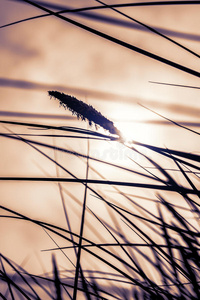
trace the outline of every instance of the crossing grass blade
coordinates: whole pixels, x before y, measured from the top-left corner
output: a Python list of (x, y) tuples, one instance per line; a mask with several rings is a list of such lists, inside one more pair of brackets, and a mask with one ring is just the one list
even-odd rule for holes
[[(21, 223), (24, 229), (28, 224), (37, 229), (38, 234), (43, 233), (53, 244), (43, 246), (40, 250), (43, 256), (51, 255), (51, 271), (43, 274), (33, 274), (15, 263), (4, 254), (0, 254), (0, 283), (3, 287), (0, 297), (7, 300), (22, 299), (73, 299), (104, 300), (157, 299), (161, 300), (200, 299), (200, 279), (199, 272), (200, 266), (199, 199), (200, 195), (199, 186), (200, 156), (197, 148), (190, 152), (178, 146), (173, 148), (132, 140), (126, 143), (114, 123), (94, 108), (73, 96), (50, 90), (49, 95), (58, 99), (64, 107), (70, 109), (78, 118), (108, 130), (110, 134), (103, 134), (96, 130), (89, 130), (81, 127), (45, 125), (40, 120), (50, 118), (56, 120), (54, 115), (36, 114), (2, 110), (0, 114), (3, 118), (37, 118), (37, 123), (24, 121), (0, 120), (2, 127), (1, 138), (10, 142), (24, 144), (26, 149), (30, 149), (56, 169), (56, 175), (52, 176), (38, 160), (37, 165), (43, 176), (26, 175), (22, 176), (0, 176), (0, 184), (14, 182), (16, 186), (22, 182), (42, 185), (46, 183), (57, 187), (59, 201), (55, 206), (61, 205), (64, 221), (61, 225), (32, 216), (30, 211), (25, 213), (1, 203), (0, 208), (0, 220), (16, 224)], [(189, 52), (188, 55), (199, 57), (198, 53), (168, 37), (173, 36), (188, 38), (188, 40), (199, 40), (199, 35), (182, 33), (172, 30), (164, 31), (158, 27), (152, 27), (123, 13), (124, 17), (130, 19), (123, 22), (110, 15), (99, 15), (89, 11), (122, 13), (117, 9), (132, 7), (155, 7), (200, 5), (200, 1), (157, 1), (110, 4), (98, 1), (101, 5), (65, 9), (54, 3), (21, 0), (17, 2), (28, 4), (45, 12), (45, 14), (10, 23), (0, 28), (47, 16), (54, 17), (111, 42), (117, 46), (127, 49), (191, 75), (196, 79), (200, 77), (199, 72), (180, 63), (169, 60), (161, 55), (155, 54), (95, 29), (90, 26), (62, 15), (64, 12), (75, 13), (83, 18), (98, 18), (99, 21), (133, 29), (133, 21), (144, 30), (150, 30), (152, 35), (158, 35), (164, 38)], [(86, 142), (95, 143), (100, 147), (104, 145), (117, 144), (139, 157), (139, 162), (130, 156), (127, 165), (111, 160), (94, 158), (88, 151), (78, 150), (73, 147), (72, 139), (84, 146)], [(200, 133), (190, 128), (188, 124), (198, 125), (198, 119), (194, 123), (190, 120), (192, 116), (198, 116), (198, 107), (193, 107), (193, 115), (188, 112), (189, 119), (184, 122), (175, 121), (148, 108), (149, 111), (164, 119), (165, 124), (170, 123), (172, 129), (178, 127), (197, 139)], [(16, 79), (5, 78), (0, 78), (1, 87), (9, 87), (39, 90), (50, 89), (49, 85)], [(77, 91), (81, 94), (104, 99), (106, 105), (108, 100), (119, 101), (120, 95), (113, 93), (110, 98), (108, 93), (85, 90), (77, 87), (68, 91), (64, 86), (63, 92)], [(199, 90), (198, 86), (182, 84), (168, 84), (151, 81), (155, 83)], [(78, 191), (84, 190), (82, 195), (77, 196), (69, 187), (77, 186)], [(75, 119), (62, 116), (58, 118), (67, 124)], [(58, 147), (51, 139), (56, 139), (65, 141)], [(87, 169), (83, 176), (76, 175), (82, 167)], [(80, 224), (77, 229), (73, 222), (78, 216)], [(74, 168), (71, 158), (75, 158), (78, 167)], [(110, 177), (103, 171), (107, 168), (111, 169)], [(159, 121), (152, 120), (152, 123), (163, 124)], [(63, 257), (64, 263), (59, 258), (59, 254)], [(51, 150), (53, 155), (44, 151)], [(184, 143), (189, 143), (185, 138)], [(51, 89), (57, 89), (53, 85)], [(134, 99), (130, 98), (129, 103)], [(184, 111), (189, 107), (185, 106)]]

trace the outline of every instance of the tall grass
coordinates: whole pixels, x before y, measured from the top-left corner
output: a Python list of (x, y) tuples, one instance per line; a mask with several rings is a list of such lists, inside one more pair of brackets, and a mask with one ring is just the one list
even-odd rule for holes
[[(5, 299), (148, 299), (200, 299), (200, 274), (199, 215), (200, 217), (199, 190), (200, 158), (198, 146), (192, 153), (180, 148), (170, 148), (166, 145), (160, 146), (135, 140), (133, 131), (133, 138), (128, 140), (121, 138), (120, 133), (112, 121), (89, 105), (70, 96), (65, 104), (79, 119), (78, 127), (69, 126), (70, 115), (62, 126), (49, 124), (42, 122), (0, 120), (2, 126), (1, 139), (25, 146), (43, 160), (54, 166), (57, 176), (51, 176), (50, 172), (40, 162), (38, 166), (44, 176), (1, 176), (0, 181), (10, 185), (30, 183), (57, 185), (57, 199), (61, 202), (62, 216), (56, 219), (52, 212), (52, 220), (41, 219), (14, 207), (9, 207), (2, 201), (0, 207), (2, 224), (22, 224), (23, 228), (31, 226), (45, 240), (49, 241), (41, 251), (43, 257), (50, 255), (51, 259), (50, 263), (40, 262), (44, 269), (43, 273), (36, 273), (26, 269), (26, 261), (21, 265), (12, 260), (4, 251), (0, 255), (0, 298)], [(101, 1), (93, 1), (102, 4), (94, 7), (72, 8), (57, 7), (57, 3), (37, 2), (25, 0), (19, 2), (26, 3), (46, 12), (36, 18), (53, 16), (80, 28), (107, 40), (130, 51), (135, 52), (199, 79), (200, 73), (194, 69), (124, 41), (73, 19), (63, 13), (81, 13), (85, 19), (89, 16), (83, 13), (98, 10), (119, 13), (120, 7), (141, 6), (164, 6), (200, 4), (200, 1), (167, 1), (106, 4)], [(150, 30), (153, 34), (167, 40), (196, 58), (199, 54), (154, 28), (123, 13), (123, 17), (142, 26), (139, 30)], [(180, 135), (187, 132), (187, 136), (198, 138), (199, 132), (180, 122), (148, 109), (154, 114), (170, 123), (175, 133), (178, 127)], [(126, 161), (95, 156), (93, 150), (112, 146), (126, 153)], [(87, 119), (90, 125), (95, 124), (104, 127), (105, 131), (92, 127), (88, 129), (83, 121)], [(20, 20), (6, 25), (1, 28), (21, 23), (26, 20)], [(48, 93), (53, 96), (58, 95), (65, 98), (64, 94), (53, 92)], [(72, 141), (80, 142), (81, 147), (76, 149)], [(60, 139), (66, 141), (61, 145), (56, 144)], [(180, 88), (188, 89), (185, 82)], [(112, 16), (106, 18), (113, 22)], [(82, 170), (83, 177), (78, 176)], [(185, 139), (185, 144), (190, 142)], [(26, 19), (30, 21), (34, 17)], [(59, 108), (64, 112), (63, 107)]]

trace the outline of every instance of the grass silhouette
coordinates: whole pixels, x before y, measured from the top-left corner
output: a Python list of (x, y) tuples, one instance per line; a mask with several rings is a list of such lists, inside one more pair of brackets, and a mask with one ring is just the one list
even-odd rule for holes
[[(106, 118), (103, 114), (84, 102), (60, 92), (50, 91), (49, 95), (59, 99), (61, 105), (70, 109), (79, 119), (78, 127), (66, 125), (72, 120), (66, 115), (65, 125), (57, 126), (40, 122), (43, 116), (39, 116), (36, 122), (0, 120), (1, 126), (7, 130), (0, 133), (1, 139), (25, 146), (54, 166), (56, 170), (56, 176), (51, 176), (41, 162), (39, 166), (45, 176), (0, 176), (1, 183), (38, 182), (42, 184), (46, 182), (57, 187), (65, 223), (44, 220), (5, 205), (0, 205), (2, 222), (14, 222), (32, 227), (50, 240), (52, 247), (48, 244), (40, 251), (45, 255), (51, 254), (51, 269), (40, 274), (28, 271), (23, 265), (19, 265), (2, 252), (0, 256), (0, 277), (1, 283), (0, 298), (8, 299), (125, 299), (199, 299), (200, 295), (200, 250), (199, 239), (200, 193), (199, 189), (200, 157), (197, 150), (193, 153), (165, 146), (161, 147), (132, 139), (126, 140), (119, 137), (120, 133), (113, 122)], [(200, 73), (195, 70), (104, 33), (65, 16), (71, 10), (58, 7), (56, 3), (38, 2), (25, 0), (18, 2), (26, 3), (46, 12), (42, 17), (50, 15), (69, 23), (125, 48), (138, 53), (193, 76), (199, 78)], [(94, 1), (102, 4), (98, 6), (74, 8), (74, 12), (95, 10), (112, 11), (119, 13), (118, 8), (133, 6), (152, 6), (200, 4), (200, 1), (165, 1), (134, 3), (120, 3), (109, 5), (99, 1)], [(95, 157), (91, 149), (93, 142), (100, 147), (106, 145), (116, 145), (128, 153), (128, 165), (111, 159)], [(179, 122), (148, 109), (149, 111), (170, 123), (173, 128), (198, 138), (199, 132), (188, 127)], [(90, 125), (95, 124), (107, 130), (103, 132), (97, 128), (85, 129), (82, 120), (88, 120)], [(86, 144), (86, 151), (73, 148), (73, 140)], [(69, 143), (64, 146), (55, 144), (55, 140), (64, 139)], [(177, 42), (175, 46), (188, 52), (188, 48)], [(157, 35), (157, 31), (143, 23), (145, 28)], [(66, 268), (60, 259), (60, 254), (70, 267)], [(174, 44), (173, 40), (162, 34), (158, 35)], [(79, 169), (84, 169), (84, 178), (78, 175)], [(182, 88), (200, 88), (183, 84)], [(120, 174), (120, 180), (116, 180), (115, 174)], [(3, 116), (13, 116), (7, 113), (2, 111)], [(6, 25), (7, 27), (19, 23), (15, 22)], [(33, 113), (29, 118), (34, 118), (38, 115)], [(147, 195), (144, 191), (150, 191), (152, 196)], [(177, 85), (174, 83), (164, 83), (164, 85)], [(190, 55), (199, 55), (191, 50)], [(55, 13), (54, 9), (64, 9)], [(59, 155), (68, 159), (59, 159)], [(82, 189), (83, 194), (76, 193)], [(137, 21), (131, 17), (131, 22)], [(128, 19), (127, 14), (122, 15)]]

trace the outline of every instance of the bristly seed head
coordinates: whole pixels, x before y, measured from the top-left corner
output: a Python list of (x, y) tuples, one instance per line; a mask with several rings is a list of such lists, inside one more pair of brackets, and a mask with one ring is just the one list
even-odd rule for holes
[(120, 136), (120, 133), (118, 129), (114, 126), (113, 122), (108, 119), (90, 105), (87, 104), (80, 100), (79, 100), (72, 96), (61, 93), (57, 91), (48, 91), (50, 97), (53, 97), (59, 100), (61, 105), (66, 109), (66, 108), (70, 110), (73, 114), (77, 116), (77, 118), (85, 121), (88, 120), (90, 127), (93, 123), (96, 127), (100, 126), (107, 130), (112, 134), (115, 134)]

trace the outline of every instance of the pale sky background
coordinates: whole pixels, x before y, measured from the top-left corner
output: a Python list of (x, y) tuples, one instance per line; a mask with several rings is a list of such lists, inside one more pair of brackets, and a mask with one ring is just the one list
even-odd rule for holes
[[(194, 130), (200, 131), (199, 115), (200, 115), (199, 89), (195, 89), (153, 84), (149, 81), (200, 87), (199, 78), (175, 69), (87, 32), (53, 16), (49, 16), (5, 27), (0, 29), (0, 120), (6, 120), (87, 128), (87, 124), (75, 119), (61, 119), (38, 117), (31, 118), (26, 115), (20, 115), (16, 113), (64, 116), (71, 116), (71, 113), (60, 107), (58, 102), (49, 99), (47, 90), (56, 90), (70, 94), (92, 105), (117, 125), (129, 138), (154, 145), (199, 154), (199, 136), (166, 122), (160, 117), (140, 106), (141, 104), (174, 121), (180, 122)], [(1, 194), (1, 204), (32, 217), (64, 226), (65, 221), (57, 183), (0, 182)], [(170, 37), (200, 55), (200, 32), (199, 5), (178, 6), (128, 7), (119, 10), (142, 22), (160, 30), (164, 29)], [(1, 251), (20, 265), (25, 257), (31, 257), (26, 267), (33, 272), (42, 272), (38, 257), (42, 258), (46, 269), (52, 257), (39, 251), (42, 249), (55, 247), (52, 241), (44, 232), (30, 224), (23, 225), (23, 222), (0, 219), (1, 243)], [(198, 58), (150, 32), (126, 27), (124, 23), (118, 25), (71, 13), (65, 15), (79, 22), (153, 53), (200, 72), (200, 62)], [(0, 153), (0, 176), (18, 176), (53, 177), (57, 176), (55, 165), (27, 145), (1, 136)], [(136, 165), (131, 165), (127, 155), (132, 156), (120, 144), (91, 142), (90, 146), (91, 156), (125, 166), (138, 169)], [(19, 1), (0, 0), (0, 26), (26, 18), (44, 13), (38, 9)], [(87, 146), (85, 141), (56, 138), (48, 138), (37, 137), (37, 141), (45, 142), (86, 154)], [(76, 157), (58, 153), (57, 160), (80, 177), (85, 177), (85, 162)], [(136, 175), (127, 174), (99, 164), (90, 163), (100, 173), (111, 180), (138, 180)], [(107, 9), (86, 12), (91, 14), (133, 23), (117, 13)], [(69, 207), (75, 231), (79, 231), (81, 207), (72, 202)], [(94, 1), (63, 1), (55, 2), (66, 7), (82, 7), (101, 5)], [(30, 133), (38, 134), (38, 130), (1, 124), (1, 132)], [(88, 204), (92, 209), (97, 210), (106, 216), (106, 212), (102, 204), (89, 195)], [(84, 188), (77, 184), (66, 188), (82, 202)], [(154, 191), (144, 191), (145, 196), (154, 197)], [(60, 259), (66, 266), (71, 265), (59, 254)], [(46, 149), (45, 153), (54, 157), (54, 151)], [(91, 179), (99, 176), (90, 170)], [(153, 210), (154, 206), (147, 202), (146, 206)], [(138, 195), (143, 195), (141, 191), (133, 190)], [(60, 176), (67, 176), (64, 172), (60, 171)], [(54, 3), (55, 1), (43, 1), (43, 3)], [(72, 200), (66, 195), (67, 203)], [(112, 1), (112, 3), (120, 3), (123, 1)], [(102, 193), (106, 193), (106, 186)], [(112, 192), (107, 196), (112, 197)], [(88, 221), (92, 217), (88, 215)]]

